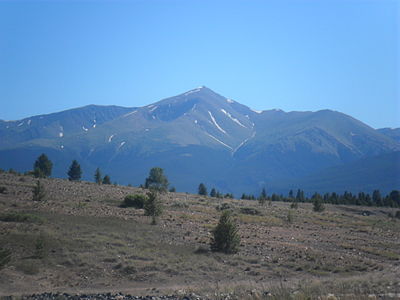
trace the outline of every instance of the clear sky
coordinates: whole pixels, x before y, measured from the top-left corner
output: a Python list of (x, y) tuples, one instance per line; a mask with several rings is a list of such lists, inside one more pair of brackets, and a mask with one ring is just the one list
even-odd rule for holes
[(204, 85), (223, 95), (258, 110), (279, 108), (285, 111), (331, 109), (349, 114), (375, 128), (386, 127), (400, 127), (400, 77), (399, 46), (400, 0), (241, 0), (156, 0), (110, 1), (0, 1), (0, 119), (10, 120), (92, 104), (130, 106), (141, 106)]

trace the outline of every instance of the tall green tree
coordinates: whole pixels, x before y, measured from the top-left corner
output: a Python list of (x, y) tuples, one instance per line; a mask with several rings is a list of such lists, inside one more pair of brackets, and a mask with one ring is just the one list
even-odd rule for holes
[(237, 253), (239, 250), (240, 241), (240, 237), (238, 233), (238, 227), (232, 219), (230, 212), (228, 210), (224, 210), (220, 218), (218, 225), (214, 229), (212, 233), (213, 235), (211, 242), (211, 250), (214, 251), (223, 252), (228, 254)]
[(48, 159), (47, 155), (43, 153), (43, 154), (40, 155), (35, 162), (33, 168), (34, 169), (33, 172), (34, 176), (38, 178), (45, 178), (51, 176), (52, 168), (53, 165), (51, 161)]
[(217, 197), (217, 192), (215, 188), (212, 188), (210, 194), (211, 197)]
[(76, 160), (73, 160), (69, 169), (68, 173), (67, 173), (69, 177), (67, 178), (71, 181), (79, 181), (81, 178), (82, 173), (80, 165)]
[(316, 212), (321, 212), (325, 210), (325, 208), (323, 204), (321, 195), (320, 195), (317, 193), (315, 193), (312, 197), (311, 199), (313, 204), (313, 210)]
[(206, 186), (202, 183), (200, 183), (198, 189), (198, 194), (200, 195), (207, 196), (208, 194)]
[(145, 188), (156, 190), (159, 192), (166, 192), (169, 184), (167, 177), (165, 176), (162, 168), (158, 167), (153, 167), (150, 171), (148, 176), (145, 181)]
[(111, 184), (111, 180), (109, 175), (105, 175), (102, 181), (103, 184)]
[(101, 172), (99, 168), (97, 168), (94, 175), (95, 182), (98, 184), (101, 184), (102, 182), (103, 181)]

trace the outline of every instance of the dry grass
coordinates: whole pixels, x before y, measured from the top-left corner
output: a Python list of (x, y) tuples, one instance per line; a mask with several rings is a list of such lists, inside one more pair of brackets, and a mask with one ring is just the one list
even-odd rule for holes
[[(159, 290), (191, 290), (210, 295), (215, 299), (222, 298), (227, 294), (236, 299), (309, 299), (310, 295), (326, 296), (330, 293), (346, 295), (339, 299), (351, 299), (350, 294), (400, 292), (400, 221), (388, 217), (385, 209), (326, 205), (326, 211), (322, 213), (313, 212), (310, 204), (300, 204), (298, 209), (292, 211), (293, 218), (291, 222), (287, 221), (290, 203), (275, 203), (271, 206), (260, 207), (256, 201), (222, 200), (178, 193), (170, 193), (164, 196), (165, 208), (157, 226), (152, 226), (148, 217), (143, 216), (143, 210), (118, 207), (127, 194), (144, 193), (141, 189), (118, 186), (107, 186), (84, 182), (75, 183), (57, 179), (43, 179), (47, 194), (46, 202), (31, 202), (32, 188), (35, 183), (33, 178), (6, 174), (0, 174), (0, 186), (6, 187), (8, 193), (0, 195), (0, 247), (13, 251), (11, 260), (0, 272), (0, 294), (30, 293), (44, 291), (94, 291), (131, 290), (137, 294), (149, 292), (145, 289), (155, 287)], [(227, 202), (235, 215), (242, 241), (240, 252), (235, 255), (212, 253), (208, 250), (211, 231), (217, 222), (220, 212), (216, 208)], [(260, 211), (258, 215), (248, 214), (254, 210)], [(367, 209), (370, 216), (361, 215)]]

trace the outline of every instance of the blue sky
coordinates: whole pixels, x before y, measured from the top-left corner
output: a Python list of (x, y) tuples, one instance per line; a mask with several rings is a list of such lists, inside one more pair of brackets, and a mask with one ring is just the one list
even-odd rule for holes
[(204, 85), (223, 95), (256, 109), (310, 110), (331, 109), (349, 114), (375, 128), (386, 127), (400, 127), (399, 31), (400, 2), (395, 0), (295, 0), (289, 1), (245, 0), (241, 1), (175, 0), (99, 1), (0, 1), (0, 98), (1, 104), (0, 119), (10, 120), (92, 104), (131, 106), (141, 106)]

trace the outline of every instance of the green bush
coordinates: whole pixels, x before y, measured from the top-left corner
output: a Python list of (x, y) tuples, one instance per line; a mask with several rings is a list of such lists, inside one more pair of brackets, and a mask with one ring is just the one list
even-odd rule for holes
[(240, 237), (238, 233), (238, 229), (237, 226), (232, 219), (230, 212), (227, 210), (223, 211), (218, 224), (213, 231), (213, 236), (211, 242), (211, 250), (214, 251), (223, 252), (229, 254), (237, 253), (239, 249), (240, 241)]
[(229, 204), (227, 203), (223, 203), (220, 205), (216, 206), (216, 210), (221, 211), (226, 210), (230, 210), (234, 208)]
[(240, 208), (240, 212), (243, 214), (254, 215), (261, 215), (261, 212), (258, 210), (254, 208), (248, 207), (242, 207), (244, 208)]
[(137, 194), (133, 195), (127, 195), (124, 199), (123, 204), (122, 202), (121, 207), (133, 207), (137, 209), (141, 209), (144, 208), (145, 203), (147, 200), (147, 196), (142, 194)]
[(400, 219), (400, 210), (396, 212), (395, 216), (396, 218)]
[(0, 187), (0, 192), (1, 194), (5, 194), (7, 192), (7, 188), (3, 186)]

